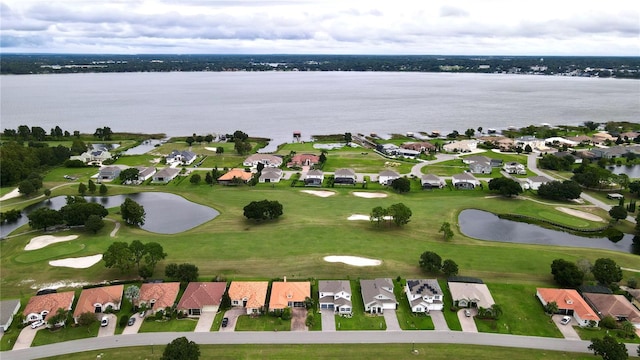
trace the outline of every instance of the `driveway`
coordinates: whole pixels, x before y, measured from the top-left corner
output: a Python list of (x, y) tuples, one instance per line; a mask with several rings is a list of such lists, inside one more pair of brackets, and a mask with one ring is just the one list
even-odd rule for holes
[(565, 339), (574, 340), (581, 340), (579, 336), (573, 327), (578, 325), (574, 317), (569, 324), (565, 325), (560, 324), (560, 320), (562, 319), (564, 315), (553, 315), (552, 319), (564, 337)]
[(109, 319), (108, 325), (103, 327), (101, 326), (99, 329), (97, 337), (114, 336), (117, 320), (117, 318), (115, 314), (104, 314), (97, 319), (101, 322), (102, 317), (105, 316)]
[(474, 318), (477, 314), (477, 308), (471, 308), (467, 309), (472, 313), (470, 317), (465, 316), (464, 311), (466, 309), (460, 309), (457, 313), (460, 324), (463, 332), (471, 332), (476, 333), (478, 332), (477, 327), (475, 323)]
[(141, 318), (139, 312), (138, 312), (131, 316), (132, 317), (136, 319), (136, 320), (134, 324), (130, 326), (126, 326), (123, 330), (122, 334), (137, 334), (145, 318)]
[(224, 317), (228, 317), (228, 323), (227, 327), (220, 327), (219, 331), (224, 332), (231, 332), (235, 331), (235, 327), (237, 322), (238, 317), (246, 314), (246, 310), (243, 308), (235, 308), (228, 310), (224, 313)]
[(430, 311), (429, 314), (431, 317), (436, 331), (437, 330), (449, 330), (449, 328), (442, 311)]
[(383, 314), (386, 324), (386, 330), (389, 331), (400, 331), (401, 329), (397, 318), (396, 311), (386, 310)]
[(40, 329), (44, 329), (44, 325), (36, 329), (33, 329), (29, 326), (25, 326), (20, 333), (13, 347), (13, 350), (29, 348), (34, 339), (36, 334)]
[(209, 311), (210, 312), (202, 312), (198, 320), (198, 322), (196, 326), (194, 331), (197, 332), (208, 332), (210, 331), (215, 318), (217, 312), (213, 312)]
[(324, 309), (322, 310), (321, 311), (321, 318), (322, 330), (323, 332), (330, 331), (336, 331), (335, 318), (335, 314), (333, 310), (328, 309)]
[(305, 323), (306, 321), (307, 312), (306, 308), (293, 308), (292, 311), (291, 327), (291, 331), (309, 331)]

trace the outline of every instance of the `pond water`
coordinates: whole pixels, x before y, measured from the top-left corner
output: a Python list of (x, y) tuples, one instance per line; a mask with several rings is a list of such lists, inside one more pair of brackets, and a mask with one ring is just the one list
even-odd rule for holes
[[(212, 208), (191, 202), (178, 195), (159, 192), (145, 192), (133, 194), (108, 196), (104, 197), (96, 196), (85, 196), (86, 201), (101, 203), (105, 208), (116, 207), (123, 203), (125, 198), (130, 198), (144, 207), (146, 214), (145, 223), (141, 228), (147, 231), (164, 234), (176, 234), (193, 228), (217, 217), (220, 213)], [(30, 206), (24, 209), (21, 217), (17, 222), (0, 224), (0, 236), (4, 237), (19, 227), (28, 223), (28, 214), (35, 209), (45, 206), (57, 210), (66, 204), (66, 199), (63, 195)]]
[(625, 234), (622, 240), (614, 243), (607, 238), (593, 238), (574, 235), (570, 233), (548, 229), (535, 225), (503, 219), (492, 213), (473, 209), (468, 209), (461, 212), (458, 219), (461, 232), (465, 235), (476, 239), (503, 242), (527, 244), (550, 245), (576, 247), (606, 249), (624, 252), (632, 252), (632, 244), (633, 235)]
[(640, 165), (634, 165), (630, 166), (624, 165), (616, 166), (618, 165), (614, 166), (608, 166), (607, 168), (615, 174), (625, 174), (631, 179), (639, 179), (640, 177)]
[(165, 142), (167, 140), (148, 139), (139, 145), (132, 148), (128, 149), (124, 152), (124, 155), (141, 155), (146, 153), (155, 148), (156, 146), (161, 144)]
[(102, 150), (111, 151), (116, 149), (120, 147), (120, 145), (119, 144), (109, 143), (105, 144), (101, 143), (93, 143), (92, 145), (91, 143), (92, 150)]

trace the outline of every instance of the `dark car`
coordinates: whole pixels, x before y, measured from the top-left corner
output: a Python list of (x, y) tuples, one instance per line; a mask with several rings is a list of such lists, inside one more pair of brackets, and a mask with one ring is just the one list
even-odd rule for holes
[(222, 320), (221, 326), (223, 327), (227, 327), (229, 319), (226, 317), (225, 316)]
[(131, 317), (128, 321), (128, 326), (131, 326), (135, 324), (136, 320), (136, 318), (135, 317)]
[(57, 293), (57, 290), (55, 289), (42, 289), (38, 291), (37, 291), (36, 295), (43, 295), (48, 294)]

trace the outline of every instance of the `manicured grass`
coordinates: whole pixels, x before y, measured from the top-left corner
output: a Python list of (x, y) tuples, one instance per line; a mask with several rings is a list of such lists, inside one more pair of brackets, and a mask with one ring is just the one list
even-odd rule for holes
[(80, 326), (69, 326), (55, 331), (51, 331), (47, 329), (42, 329), (37, 332), (31, 346), (38, 346), (73, 340), (93, 337), (97, 336), (100, 325), (98, 321), (88, 327)]
[(384, 317), (381, 315), (372, 315), (365, 313), (364, 308), (359, 281), (352, 280), (351, 283), (351, 288), (353, 292), (352, 301), (352, 317), (350, 318), (337, 315), (335, 317), (336, 330), (386, 330), (386, 323)]
[(640, 343), (640, 338), (636, 335), (632, 338), (625, 337), (622, 331), (617, 329), (616, 330), (612, 330), (601, 328), (588, 328), (584, 327), (574, 326), (574, 328), (582, 340), (590, 340), (594, 338), (602, 338), (606, 335), (612, 336), (618, 339), (618, 341), (628, 343)]
[[(388, 159), (378, 154), (371, 149), (355, 148), (342, 148), (344, 149), (330, 150), (327, 154), (327, 160), (322, 170), (331, 172), (341, 168), (350, 168), (359, 173), (372, 173), (376, 174), (386, 168), (392, 169), (401, 174), (409, 173), (416, 161), (411, 161), (400, 159)], [(400, 165), (391, 167), (387, 166), (390, 163), (397, 163)]]
[(407, 300), (406, 294), (404, 291), (404, 284), (406, 283), (406, 279), (401, 279), (400, 283), (394, 280), (394, 293), (398, 302), (398, 309), (396, 310), (396, 314), (400, 327), (404, 330), (432, 330), (435, 328), (432, 320), (430, 316), (426, 314), (414, 314), (411, 309)]
[(225, 316), (225, 312), (221, 311), (219, 311), (216, 315), (212, 324), (210, 331), (219, 331), (221, 327), (221, 324), (222, 320)]
[(279, 317), (268, 315), (252, 316), (246, 315), (242, 315), (238, 317), (235, 329), (237, 331), (291, 331), (291, 320), (283, 320)]
[[(145, 319), (139, 331), (140, 333), (147, 332), (190, 332), (194, 331), (197, 324), (197, 319), (187, 318), (181, 319), (173, 319), (165, 321), (160, 321)], [(152, 317), (154, 315), (147, 315)]]
[(461, 331), (462, 329), (459, 319), (457, 315), (457, 311), (450, 311), (453, 307), (453, 302), (452, 297), (448, 288), (446, 279), (438, 279), (438, 282), (443, 293), (444, 301), (443, 314), (450, 330)]
[[(463, 359), (485, 360), (506, 359), (531, 360), (548, 359), (583, 360), (594, 360), (593, 354), (561, 352), (556, 351), (469, 345), (435, 344), (417, 344), (347, 344), (287, 345), (283, 344), (273, 345), (199, 345), (201, 353), (200, 359), (335, 359), (339, 358), (370, 359), (386, 358), (395, 359), (421, 359), (440, 360)], [(98, 350), (46, 358), (52, 360), (74, 360), (95, 359), (99, 355), (104, 359), (152, 360), (161, 358), (165, 346), (159, 345)], [(412, 353), (413, 349), (417, 350), (417, 354)]]
[(2, 337), (0, 340), (0, 351), (8, 351), (12, 349), (22, 329), (17, 327), (15, 321), (7, 331), (3, 333)]
[(158, 166), (158, 163), (154, 162), (154, 160), (160, 158), (158, 156), (143, 154), (141, 155), (123, 155), (118, 158), (114, 164), (118, 165), (137, 166), (141, 165), (144, 166)]

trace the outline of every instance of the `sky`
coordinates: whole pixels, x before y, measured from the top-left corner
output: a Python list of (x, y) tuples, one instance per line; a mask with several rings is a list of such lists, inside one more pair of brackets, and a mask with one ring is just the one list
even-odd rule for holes
[(583, 1), (553, 0), (522, 1), (502, 0), (265, 0), (0, 0), (0, 51), (4, 53), (169, 54), (351, 54), (494, 55), (625, 56), (640, 56), (640, 0)]

